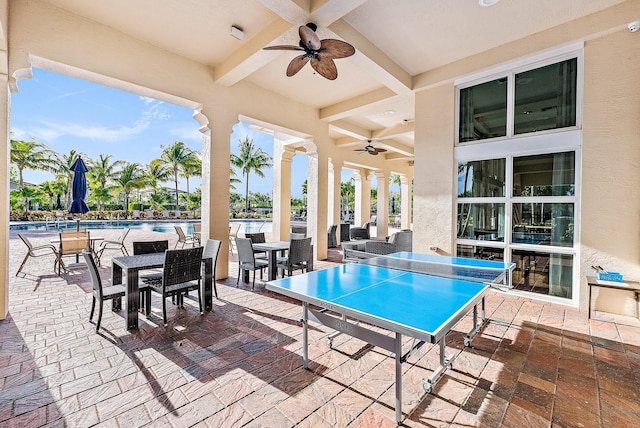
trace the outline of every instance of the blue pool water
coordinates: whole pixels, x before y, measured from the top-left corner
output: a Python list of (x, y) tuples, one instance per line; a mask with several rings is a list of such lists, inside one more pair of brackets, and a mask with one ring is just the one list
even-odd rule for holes
[[(90, 229), (111, 229), (130, 228), (136, 230), (141, 230), (168, 233), (176, 233), (174, 226), (181, 226), (186, 234), (192, 234), (194, 230), (193, 225), (200, 222), (198, 220), (178, 222), (180, 221), (140, 220), (92, 220), (90, 221), (80, 221), (80, 227)], [(47, 222), (14, 222), (10, 223), (10, 230), (47, 230), (54, 231), (60, 229), (73, 228), (77, 228), (77, 221), (71, 221)], [(272, 225), (271, 221), (255, 220), (236, 220), (229, 223), (241, 223), (240, 233), (272, 232)]]

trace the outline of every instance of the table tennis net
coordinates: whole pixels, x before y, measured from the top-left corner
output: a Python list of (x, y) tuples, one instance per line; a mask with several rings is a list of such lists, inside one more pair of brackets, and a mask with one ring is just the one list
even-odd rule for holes
[(466, 281), (488, 283), (499, 285), (508, 285), (508, 273), (505, 269), (488, 267), (477, 267), (454, 265), (446, 263), (439, 263), (419, 260), (405, 259), (395, 257), (380, 256), (359, 260), (359, 263), (403, 271)]

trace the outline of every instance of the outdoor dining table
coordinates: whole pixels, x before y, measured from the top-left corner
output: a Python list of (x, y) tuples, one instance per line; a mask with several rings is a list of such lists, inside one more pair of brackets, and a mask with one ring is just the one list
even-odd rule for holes
[[(267, 253), (268, 265), (268, 279), (269, 281), (277, 279), (277, 255), (279, 251), (283, 257), (288, 249), (289, 249), (290, 241), (273, 241), (275, 242), (257, 243), (253, 243), (253, 249), (257, 251), (263, 251)], [(249, 272), (244, 270), (244, 281), (248, 283), (249, 277), (248, 279)], [(313, 270), (313, 257), (311, 257), (309, 261), (309, 270)]]
[[(134, 330), (138, 329), (138, 313), (140, 306), (140, 299), (138, 279), (139, 271), (151, 269), (155, 269), (163, 267), (165, 256), (165, 252), (161, 253), (155, 253), (116, 257), (112, 258), (112, 285), (122, 284), (123, 276), (126, 277), (126, 293), (127, 311), (126, 324), (127, 330)], [(203, 306), (206, 311), (212, 311), (213, 258), (203, 258), (202, 261), (205, 267), (205, 274), (203, 290)]]

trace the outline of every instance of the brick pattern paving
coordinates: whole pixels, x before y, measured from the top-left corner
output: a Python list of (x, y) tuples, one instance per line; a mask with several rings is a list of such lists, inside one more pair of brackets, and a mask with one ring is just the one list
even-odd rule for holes
[[(394, 427), (394, 362), (389, 353), (343, 335), (335, 339), (333, 351), (328, 348), (324, 339), (330, 331), (322, 326), (310, 324), (310, 370), (302, 369), (300, 305), (293, 300), (266, 291), (261, 280), (252, 292), (250, 283), (235, 287), (237, 263), (230, 261), (230, 278), (218, 282), (219, 301), (214, 299), (214, 311), (200, 317), (194, 297), (186, 299), (184, 310), (168, 304), (169, 327), (163, 328), (159, 297), (154, 295), (153, 312), (149, 319), (140, 314), (140, 331), (126, 332), (123, 311), (113, 313), (107, 301), (100, 334), (88, 320), (92, 292), (87, 272), (80, 271), (56, 276), (53, 272), (53, 256), (28, 260), (22, 277), (13, 276), (27, 251), (15, 235), (10, 241), (10, 314), (0, 325), (0, 426), (134, 427), (138, 426), (255, 427)], [(438, 349), (426, 344), (403, 365), (403, 408), (406, 426), (632, 427), (640, 425), (640, 323), (636, 319), (597, 313), (592, 321), (575, 309), (495, 292), (487, 300), (490, 322), (465, 350), (462, 337), (472, 324), (469, 316), (447, 337), (447, 353), (460, 353), (453, 366), (428, 396), (422, 389), (422, 381), (438, 364)], [(127, 240), (129, 249), (133, 240), (167, 236), (152, 232), (132, 231)], [(332, 249), (329, 260), (316, 263), (318, 270), (340, 261), (341, 255)], [(104, 255), (101, 275), (110, 278), (110, 255)], [(47, 243), (52, 234), (33, 235), (35, 243)], [(102, 236), (117, 236), (118, 231), (99, 231)], [(172, 247), (178, 235), (169, 235)]]

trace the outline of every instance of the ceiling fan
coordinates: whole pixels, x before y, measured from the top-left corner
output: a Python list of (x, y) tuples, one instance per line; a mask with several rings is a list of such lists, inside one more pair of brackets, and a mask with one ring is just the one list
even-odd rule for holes
[(317, 73), (330, 80), (335, 80), (338, 75), (337, 68), (333, 60), (339, 58), (349, 57), (355, 53), (355, 48), (351, 45), (343, 41), (334, 39), (328, 39), (320, 40), (315, 31), (318, 27), (312, 23), (307, 24), (299, 27), (299, 35), (300, 37), (299, 46), (289, 45), (281, 45), (266, 47), (262, 49), (267, 50), (291, 50), (304, 51), (305, 53), (296, 57), (289, 63), (286, 73), (288, 77), (294, 76), (306, 63), (310, 61), (313, 68)]
[(367, 144), (364, 148), (360, 149), (356, 149), (353, 151), (361, 152), (365, 152), (371, 155), (378, 155), (378, 153), (386, 152), (388, 150), (386, 149), (380, 148), (376, 148), (371, 144), (373, 140), (367, 140)]

